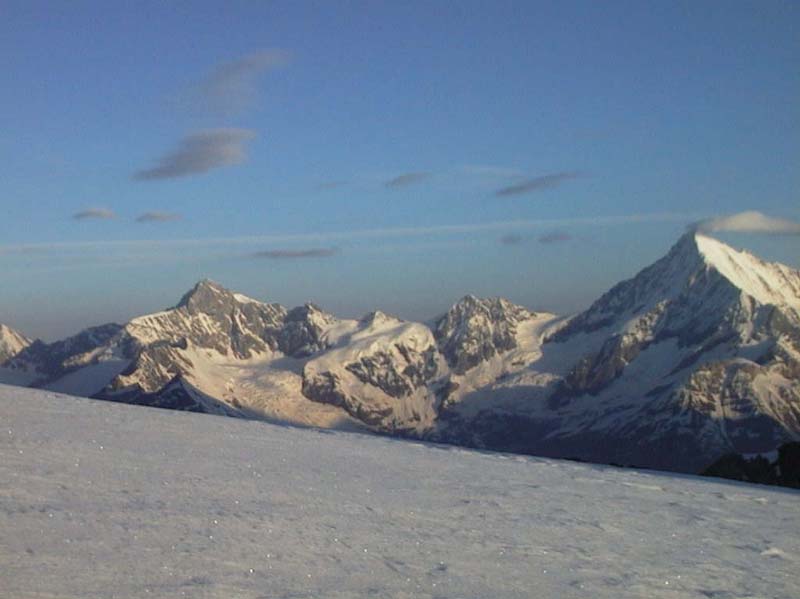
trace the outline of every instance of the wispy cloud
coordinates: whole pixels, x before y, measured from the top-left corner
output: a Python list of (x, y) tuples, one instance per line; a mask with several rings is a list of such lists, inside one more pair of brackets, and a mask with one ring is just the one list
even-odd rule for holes
[(500, 243), (504, 245), (518, 245), (522, 243), (524, 239), (521, 235), (515, 234), (506, 234), (499, 239)]
[(309, 248), (307, 249), (280, 249), (255, 252), (252, 257), (256, 258), (273, 259), (297, 259), (320, 258), (331, 257), (338, 253), (337, 248)]
[(519, 183), (504, 187), (495, 192), (495, 196), (500, 197), (512, 196), (536, 192), (554, 188), (559, 186), (565, 182), (580, 177), (580, 174), (576, 172), (559, 172), (528, 179)]
[(775, 235), (800, 235), (800, 222), (793, 221), (788, 219), (769, 217), (758, 211), (746, 211), (734, 214), (706, 219), (693, 224), (692, 228), (701, 232), (733, 232), (756, 233)]
[(153, 180), (173, 178), (204, 173), (216, 168), (242, 163), (246, 158), (245, 143), (255, 137), (255, 132), (245, 129), (223, 128), (202, 131), (185, 137), (174, 151), (161, 158), (154, 167), (136, 172), (132, 178), (139, 180)]
[(217, 65), (193, 90), (192, 96), (202, 111), (213, 112), (226, 117), (243, 112), (255, 104), (258, 98), (258, 86), (261, 76), (268, 71), (282, 67), (289, 63), (290, 55), (286, 50), (272, 49), (252, 53), (235, 60)]
[(430, 178), (433, 174), (429, 172), (409, 172), (400, 175), (388, 180), (384, 183), (385, 188), (395, 189), (404, 187), (419, 183)]
[(147, 212), (142, 214), (136, 218), (136, 222), (141, 223), (155, 223), (175, 221), (182, 219), (181, 214), (165, 212), (154, 211), (152, 212)]
[(570, 234), (560, 231), (551, 231), (553, 232), (545, 233), (538, 237), (538, 242), (545, 244), (550, 244), (563, 242), (571, 240), (573, 238)]
[(115, 218), (116, 214), (112, 210), (104, 208), (89, 208), (73, 214), (73, 219), (78, 220), (88, 220), (93, 219), (106, 220)]
[(673, 213), (659, 213), (580, 217), (557, 219), (525, 219), (463, 224), (444, 224), (425, 226), (379, 228), (329, 232), (313, 232), (298, 234), (247, 236), (215, 238), (197, 238), (158, 240), (147, 239), (137, 240), (117, 240), (74, 242), (51, 242), (0, 246), (0, 251), (83, 249), (88, 250), (116, 248), (210, 247), (241, 246), (286, 243), (319, 243), (346, 240), (423, 237), (493, 232), (498, 233), (536, 229), (555, 229), (563, 227), (592, 226), (612, 226), (645, 223), (668, 222), (686, 223), (699, 221), (701, 214)]

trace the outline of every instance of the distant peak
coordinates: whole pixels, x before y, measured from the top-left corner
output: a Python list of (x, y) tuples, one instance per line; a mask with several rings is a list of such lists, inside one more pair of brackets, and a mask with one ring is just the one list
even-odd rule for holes
[(688, 251), (696, 254), (701, 257), (707, 262), (712, 261), (713, 259), (732, 254), (746, 255), (755, 258), (753, 255), (746, 251), (738, 250), (714, 237), (707, 233), (696, 228), (692, 228), (682, 235), (672, 248), (671, 253), (678, 249), (684, 252)]
[(695, 227), (691, 227), (681, 236), (673, 246), (673, 250), (675, 247), (690, 248), (697, 249), (698, 237), (704, 236)]
[(472, 294), (468, 294), (459, 300), (451, 309), (477, 309), (497, 311), (514, 311), (520, 308), (505, 298), (500, 297), (480, 298)]
[(690, 230), (678, 240), (667, 255), (654, 265), (660, 269), (659, 281), (663, 282), (671, 280), (677, 281), (696, 272), (700, 269), (714, 271), (739, 290), (746, 293), (761, 303), (789, 307), (800, 314), (800, 272), (782, 264), (767, 262), (749, 252), (737, 249), (701, 231)]
[(208, 278), (203, 278), (196, 283), (194, 289), (201, 289), (206, 288), (227, 291), (224, 287), (218, 283)]
[(184, 295), (176, 307), (191, 307), (202, 308), (203, 304), (214, 303), (215, 298), (227, 296), (231, 296), (231, 292), (219, 284), (209, 279), (205, 278), (197, 282), (195, 286)]
[(379, 324), (387, 322), (395, 321), (399, 321), (399, 318), (387, 314), (379, 310), (375, 310), (363, 316), (360, 321), (368, 325)]
[(734, 248), (711, 236), (699, 232), (695, 234), (695, 243), (700, 253), (709, 260), (722, 255), (736, 254), (749, 256), (755, 258), (753, 255), (748, 252)]
[(485, 306), (488, 300), (483, 299), (471, 294), (467, 294), (460, 299), (456, 304), (451, 307), (451, 311), (455, 309), (474, 309)]
[(767, 264), (748, 252), (736, 249), (714, 237), (699, 230), (691, 230), (680, 238), (673, 248), (673, 252), (677, 248), (681, 250), (684, 255), (690, 253), (700, 258), (705, 265), (717, 268), (723, 268), (732, 261), (738, 261), (742, 260), (751, 261), (747, 266), (752, 267), (758, 264)]
[(31, 340), (7, 325), (0, 324), (0, 362), (7, 359), (18, 353), (31, 344)]
[(668, 261), (676, 271), (693, 270), (699, 266), (704, 260), (699, 245), (699, 238), (702, 236), (694, 229), (690, 229), (680, 237), (660, 261)]
[(513, 323), (530, 317), (532, 313), (525, 308), (500, 297), (486, 298), (479, 298), (473, 295), (466, 295), (449, 309), (446, 313), (437, 320), (437, 328), (447, 328), (459, 322), (465, 322), (475, 319), (485, 319), (491, 322), (498, 323), (502, 322)]
[(287, 321), (305, 321), (313, 319), (317, 319), (328, 320), (334, 318), (314, 303), (309, 302), (293, 308), (287, 313)]

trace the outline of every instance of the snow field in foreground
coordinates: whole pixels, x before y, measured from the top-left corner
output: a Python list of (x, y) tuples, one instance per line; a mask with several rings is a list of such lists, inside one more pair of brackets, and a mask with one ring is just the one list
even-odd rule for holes
[(493, 598), (566, 597), (800, 597), (800, 492), (674, 475), (458, 449), (371, 436), (306, 429), (78, 399), (35, 390), (0, 386), (0, 596), (18, 599), (80, 597), (302, 598), (306, 597)]

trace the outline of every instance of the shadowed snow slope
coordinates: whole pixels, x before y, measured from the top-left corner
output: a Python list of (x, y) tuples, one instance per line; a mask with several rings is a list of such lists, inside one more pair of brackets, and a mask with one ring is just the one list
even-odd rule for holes
[(0, 386), (0, 596), (13, 598), (188, 597), (208, 599), (306, 597), (346, 598), (553, 597), (673, 598), (692, 597), (799, 597), (797, 567), (800, 554), (800, 493), (788, 490), (528, 457), (485, 453), (358, 434), (304, 429), (71, 398), (43, 391)]

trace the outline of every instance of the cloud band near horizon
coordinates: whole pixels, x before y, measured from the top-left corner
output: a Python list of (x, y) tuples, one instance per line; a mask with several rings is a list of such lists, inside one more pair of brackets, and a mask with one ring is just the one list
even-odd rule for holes
[(281, 260), (282, 259), (300, 259), (319, 258), (332, 257), (338, 253), (338, 248), (309, 248), (307, 249), (280, 249), (260, 251), (252, 254), (252, 257), (257, 258)]
[(449, 224), (409, 227), (393, 227), (330, 232), (321, 232), (283, 235), (266, 235), (217, 238), (194, 238), (157, 240), (151, 239), (66, 242), (49, 242), (0, 246), (0, 250), (17, 252), (29, 249), (101, 248), (116, 247), (187, 247), (253, 245), (273, 243), (306, 242), (319, 242), (356, 239), (394, 238), (476, 233), (481, 232), (509, 232), (541, 228), (557, 228), (575, 226), (606, 226), (645, 223), (667, 222), (690, 223), (699, 221), (703, 215), (679, 213), (651, 213), (608, 216), (500, 221), (472, 224)]

